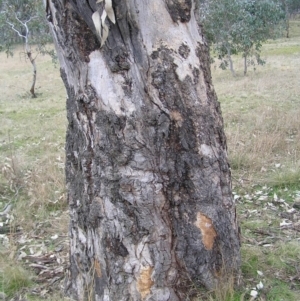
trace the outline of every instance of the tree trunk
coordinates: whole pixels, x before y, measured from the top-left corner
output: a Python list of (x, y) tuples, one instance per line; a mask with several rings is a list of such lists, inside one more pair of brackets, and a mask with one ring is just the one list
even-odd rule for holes
[(244, 76), (246, 76), (247, 72), (247, 54), (244, 53)]
[(286, 0), (282, 0), (283, 6), (284, 4), (285, 14), (285, 24), (286, 34), (286, 38), (289, 38), (290, 36), (290, 23), (289, 21), (290, 17), (289, 8), (288, 4)]
[(235, 71), (233, 67), (233, 60), (232, 62), (230, 47), (228, 47), (227, 50), (227, 55), (229, 63), (230, 70), (233, 76), (235, 77), (236, 75)]
[(33, 78), (31, 87), (30, 92), (32, 96), (32, 98), (36, 98), (35, 90), (36, 78), (37, 73), (35, 60), (32, 56), (32, 54), (30, 50), (27, 50), (27, 46), (26, 48), (26, 54), (30, 61), (32, 65), (33, 69)]
[(53, 30), (61, 66), (61, 74), (68, 93), (67, 106), (68, 126), (66, 148), (67, 157), (66, 172), (71, 221), (70, 226), (70, 271), (67, 291), (77, 300), (153, 300), (166, 301), (187, 300), (192, 286), (202, 285), (213, 290), (225, 277), (230, 278), (238, 273), (240, 261), (239, 242), (234, 203), (231, 192), (230, 170), (227, 159), (226, 144), (220, 107), (212, 86), (208, 51), (195, 20), (195, 1), (159, 0), (151, 1), (113, 0), (113, 9), (116, 19), (116, 25), (106, 19), (109, 29), (108, 38), (102, 49), (91, 16), (98, 8), (102, 16), (103, 2), (66, 0), (53, 0), (50, 4)]

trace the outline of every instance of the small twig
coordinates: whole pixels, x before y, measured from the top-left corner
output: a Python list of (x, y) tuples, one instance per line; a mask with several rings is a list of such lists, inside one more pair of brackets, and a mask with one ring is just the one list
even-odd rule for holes
[(272, 233), (266, 231), (261, 229), (257, 229), (255, 230), (250, 231), (257, 234), (259, 234), (268, 236), (272, 236)]

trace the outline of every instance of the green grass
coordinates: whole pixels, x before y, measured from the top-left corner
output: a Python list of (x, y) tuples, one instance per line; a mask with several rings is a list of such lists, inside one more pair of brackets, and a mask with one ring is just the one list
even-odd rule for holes
[(298, 189), (300, 185), (300, 169), (286, 169), (286, 168), (283, 170), (276, 170), (270, 175), (268, 180), (266, 184), (275, 188), (285, 188)]
[(6, 265), (2, 266), (0, 273), (0, 291), (4, 292), (8, 297), (12, 297), (16, 292), (20, 291), (29, 287), (33, 284), (33, 282), (30, 277), (29, 272), (29, 271), (24, 269), (20, 264), (19, 262), (18, 264), (14, 263), (16, 264)]
[[(242, 284), (236, 289), (231, 278), (214, 293), (199, 292), (199, 300), (233, 301), (250, 300), (250, 292), (261, 280), (264, 286), (259, 292), (257, 300), (284, 301), (293, 301), (300, 300), (299, 263), (300, 259), (299, 232), (300, 210), (288, 212), (296, 201), (300, 201), (300, 88), (299, 81), (300, 59), (300, 20), (291, 21), (291, 38), (269, 41), (263, 46), (262, 55), (267, 60), (267, 64), (254, 70), (250, 69), (246, 77), (242, 75), (243, 63), (241, 56), (234, 59), (238, 77), (233, 78), (229, 72), (212, 67), (213, 80), (222, 108), (228, 144), (228, 150), (233, 178), (233, 187), (237, 197), (237, 206), (242, 238)], [(37, 62), (38, 72), (37, 92), (39, 97), (35, 99), (30, 98), (28, 91), (31, 83), (31, 66), (16, 53), (14, 58), (6, 59), (2, 56), (0, 79), (3, 86), (0, 97), (0, 193), (2, 206), (9, 200), (13, 200), (15, 221), (11, 225), (20, 225), (33, 243), (44, 244), (48, 252), (53, 252), (56, 246), (56, 241), (51, 240), (51, 236), (58, 234), (66, 234), (68, 230), (68, 216), (66, 210), (64, 174), (64, 150), (66, 123), (65, 100), (65, 90), (59, 76), (59, 71), (51, 64), (51, 58), (39, 57)], [(34, 277), (23, 277), (33, 273), (27, 265), (22, 266), (16, 260), (16, 253), (23, 245), (12, 239), (12, 256), (7, 256), (7, 249), (0, 249), (1, 259), (5, 253), (7, 262), (1, 265), (0, 288), (11, 297), (25, 291), (27, 300), (37, 301), (42, 299), (30, 293), (31, 285), (38, 286)], [(63, 300), (62, 296), (48, 293), (45, 300)], [(281, 227), (282, 222), (293, 223), (293, 227)], [(30, 251), (26, 242), (23, 250)], [(6, 278), (3, 271), (11, 276)], [(263, 272), (263, 276), (259, 276), (258, 271)], [(37, 225), (39, 233), (35, 233)]]
[(300, 24), (299, 15), (298, 18), (296, 18), (292, 20), (290, 20), (290, 38), (292, 39), (296, 37), (299, 37), (300, 35)]
[(278, 301), (283, 301), (287, 300), (292, 301), (298, 301), (299, 299), (299, 295), (296, 295), (292, 290), (290, 286), (285, 282), (278, 280), (274, 280), (273, 282), (269, 284), (268, 290), (266, 294), (267, 300)]
[[(250, 300), (250, 290), (262, 281), (264, 288), (258, 292), (257, 300), (277, 300), (292, 301), (300, 300), (299, 262), (300, 246), (299, 240), (300, 220), (300, 210), (293, 208), (293, 204), (300, 201), (300, 89), (299, 81), (300, 59), (300, 20), (291, 22), (291, 39), (285, 38), (269, 41), (262, 47), (262, 56), (267, 62), (265, 66), (259, 67), (255, 71), (250, 68), (247, 76), (242, 75), (243, 66), (241, 57), (234, 58), (237, 75), (234, 79), (228, 71), (223, 71), (217, 68), (212, 68), (214, 85), (221, 104), (227, 137), (229, 157), (232, 172), (234, 188), (237, 199), (237, 206), (242, 238), (242, 286), (234, 291), (241, 300)], [(224, 301), (228, 297), (216, 296), (211, 300)], [(263, 276), (258, 275), (258, 271), (263, 272)]]
[(299, 44), (293, 45), (289, 45), (281, 46), (281, 44), (277, 44), (274, 48), (273, 44), (269, 45), (269, 47), (265, 47), (264, 50), (264, 55), (283, 55), (281, 56), (288, 55), (294, 55), (296, 56), (300, 54), (300, 42)]
[[(65, 102), (66, 96), (65, 90), (59, 75), (59, 69), (54, 67), (50, 57), (38, 56), (37, 61), (37, 81), (36, 90), (38, 98), (32, 99), (29, 92), (32, 76), (31, 65), (18, 54), (22, 50), (18, 48), (13, 58), (6, 59), (5, 55), (1, 53), (1, 67), (0, 78), (2, 85), (0, 100), (0, 116), (1, 120), (0, 139), (0, 194), (3, 198), (2, 202), (3, 206), (10, 200), (13, 205), (13, 213), (14, 219), (11, 223), (12, 230), (16, 226), (21, 227), (26, 239), (24, 245), (13, 239), (10, 240), (11, 246), (11, 253), (5, 247), (0, 250), (1, 259), (5, 255), (6, 261), (1, 261), (2, 276), (0, 287), (9, 297), (18, 296), (19, 293), (26, 294), (26, 298), (30, 300), (30, 288), (37, 285), (34, 274), (27, 265), (23, 266), (23, 261), (16, 261), (17, 250), (24, 246), (24, 250), (30, 255), (30, 249), (25, 245), (45, 245), (45, 252), (53, 252), (51, 236), (57, 234), (66, 235), (68, 222), (67, 214), (63, 213), (66, 209), (64, 171), (64, 151), (66, 124)], [(52, 300), (63, 300), (55, 295)], [(43, 233), (40, 237), (35, 234), (36, 230), (38, 234)], [(41, 297), (33, 297), (37, 300), (41, 300)], [(46, 228), (47, 223), (52, 226)]]

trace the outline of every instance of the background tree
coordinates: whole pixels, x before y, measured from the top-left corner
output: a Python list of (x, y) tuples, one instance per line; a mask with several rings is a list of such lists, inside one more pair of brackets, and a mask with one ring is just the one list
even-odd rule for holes
[(265, 63), (261, 58), (260, 54), (262, 43), (271, 38), (275, 38), (279, 36), (281, 32), (280, 24), (282, 26), (285, 15), (281, 8), (279, 3), (268, 0), (247, 0), (243, 2), (243, 16), (240, 20), (234, 34), (234, 38), (238, 47), (241, 51), (244, 59), (244, 76), (247, 72), (247, 66), (256, 64), (261, 65)]
[(195, 19), (195, 1), (175, 1), (168, 0), (144, 1), (124, 0), (89, 1), (55, 0), (49, 7), (50, 19), (61, 67), (61, 74), (68, 92), (67, 107), (68, 124), (66, 150), (66, 175), (71, 218), (70, 231), (70, 270), (68, 292), (77, 300), (188, 300), (191, 287), (202, 285), (212, 290), (224, 281), (230, 281), (238, 274), (240, 261), (238, 230), (236, 223), (235, 207), (231, 192), (231, 180), (220, 108), (211, 81), (209, 53)]
[(289, 38), (290, 36), (290, 30), (289, 32), (290, 26), (289, 21), (291, 17), (297, 15), (300, 11), (300, 1), (298, 0), (281, 0), (282, 7), (285, 13), (285, 21), (286, 37)]
[(202, 15), (201, 19), (207, 39), (212, 48), (212, 50), (222, 62), (220, 66), (225, 69), (229, 64), (232, 75), (235, 75), (231, 58), (231, 55), (241, 53), (244, 59), (244, 75), (247, 74), (247, 65), (264, 64), (264, 61), (260, 58), (260, 54), (262, 43), (268, 39), (278, 37), (280, 30), (280, 26), (285, 18), (280, 4), (271, 0), (236, 0), (232, 1), (226, 0), (207, 0), (202, 5)]
[(236, 28), (243, 14), (242, 2), (239, 0), (207, 0), (202, 3), (200, 10), (200, 21), (204, 28), (206, 38), (213, 52), (221, 61), (220, 68), (225, 69), (228, 65), (233, 76), (235, 76), (235, 72), (231, 56), (238, 53), (238, 48), (235, 42), (234, 36), (237, 29)]
[[(40, 53), (48, 53), (53, 56), (55, 52), (46, 50), (45, 46), (47, 42), (51, 41), (51, 38), (48, 25), (47, 25), (45, 17), (45, 9), (42, 2), (38, 0), (2, 0), (0, 3), (0, 38), (1, 50), (5, 50), (8, 55), (12, 55), (14, 45), (21, 43), (24, 45), (24, 53), (32, 65), (33, 69), (33, 79), (30, 91), (32, 97), (36, 97), (35, 88), (37, 68), (36, 67), (36, 56)], [(37, 47), (34, 55), (32, 49), (33, 44)]]

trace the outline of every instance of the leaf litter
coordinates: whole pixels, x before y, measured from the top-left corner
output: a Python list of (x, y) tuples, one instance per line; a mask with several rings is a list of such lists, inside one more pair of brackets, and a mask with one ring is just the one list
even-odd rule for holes
[[(69, 213), (66, 211), (62, 212), (58, 212), (54, 215), (50, 215), (48, 219), (43, 222), (36, 225), (35, 229), (27, 233), (20, 227), (13, 226), (14, 216), (10, 213), (0, 214), (0, 243), (9, 255), (9, 259), (15, 259), (24, 265), (26, 269), (33, 271), (35, 275), (33, 280), (35, 285), (26, 289), (26, 294), (38, 296), (42, 298), (52, 293), (62, 290), (65, 274), (69, 264), (68, 251), (69, 245), (67, 235), (61, 235), (58, 233), (53, 234), (53, 229), (44, 225), (55, 223), (59, 218), (64, 218)], [(20, 297), (23, 300), (28, 300), (23, 296), (19, 295), (10, 300), (19, 300)], [(21, 292), (24, 296), (24, 291)]]
[(277, 254), (276, 251), (290, 243), (294, 243), (300, 247), (300, 240), (299, 236), (300, 228), (300, 204), (299, 191), (289, 191), (286, 187), (283, 191), (277, 192), (273, 187), (262, 186), (264, 187), (253, 187), (252, 193), (247, 192), (243, 194), (233, 193), (237, 206), (239, 214), (238, 218), (241, 224), (242, 235), (241, 236), (242, 243), (247, 253), (247, 246), (255, 248), (263, 248), (259, 253), (266, 258), (257, 258), (261, 269), (263, 266), (266, 270), (256, 270), (257, 276), (249, 278), (245, 277), (244, 282), (248, 284), (252, 283), (252, 287), (248, 288), (249, 300), (268, 300), (267, 293), (271, 290), (270, 286), (264, 284), (264, 281), (272, 282), (275, 277), (288, 284), (291, 289), (300, 293), (300, 267), (298, 263), (300, 254), (296, 254), (293, 258), (292, 254), (285, 255), (280, 253), (278, 260), (286, 267), (292, 267), (285, 269), (290, 272), (284, 271), (268, 262), (267, 257), (268, 254)]

